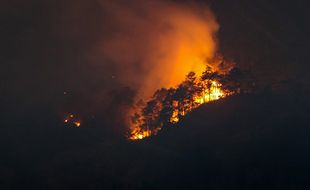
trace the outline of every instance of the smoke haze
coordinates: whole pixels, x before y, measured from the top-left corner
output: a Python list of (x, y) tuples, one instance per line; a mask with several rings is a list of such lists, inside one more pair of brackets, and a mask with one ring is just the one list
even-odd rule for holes
[[(289, 4), (267, 1), (250, 2), (240, 1), (211, 1), (210, 6), (216, 13), (216, 18), (206, 5), (206, 0), (187, 1), (159, 0), (150, 1), (134, 0), (130, 1), (122, 0), (75, 0), (31, 1), (7, 0), (0, 3), (2, 26), (0, 32), (1, 46), (0, 67), (1, 81), (0, 98), (3, 117), (21, 112), (21, 117), (28, 117), (31, 113), (35, 119), (38, 110), (43, 109), (56, 111), (60, 110), (90, 113), (105, 113), (113, 108), (115, 113), (119, 113), (118, 104), (131, 104), (133, 95), (138, 98), (148, 98), (157, 88), (173, 86), (179, 83), (190, 70), (199, 72), (205, 68), (205, 60), (211, 57), (217, 49), (216, 33), (219, 35), (221, 52), (227, 57), (231, 58), (240, 66), (255, 71), (260, 79), (264, 79), (264, 84), (271, 83), (273, 78), (289, 78), (308, 82), (309, 70), (308, 37), (307, 32), (309, 31), (306, 18), (307, 12), (303, 3)], [(267, 35), (265, 31), (272, 34), (273, 40)], [(283, 46), (274, 41), (284, 42)], [(217, 19), (221, 25), (220, 30)], [(293, 12), (287, 11), (293, 8)]]
[(116, 66), (116, 77), (122, 83), (131, 87), (136, 90), (138, 94), (138, 98), (147, 98), (157, 89), (163, 87), (173, 87), (182, 81), (188, 72), (193, 71), (200, 73), (205, 69), (205, 63), (206, 59), (211, 58), (216, 50), (215, 32), (219, 29), (212, 12), (206, 7), (200, 7), (193, 5), (188, 5), (176, 4), (170, 1), (142, 1), (136, 0), (135, 3), (119, 0), (115, 1), (101, 1), (101, 6), (106, 18), (109, 22), (103, 23), (107, 33), (98, 45), (95, 58), (105, 60), (104, 63), (112, 64)]

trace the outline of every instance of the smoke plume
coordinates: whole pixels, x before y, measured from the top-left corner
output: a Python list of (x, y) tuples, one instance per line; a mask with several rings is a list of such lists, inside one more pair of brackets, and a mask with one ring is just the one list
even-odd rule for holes
[(187, 73), (193, 71), (200, 74), (205, 68), (205, 63), (207, 59), (212, 57), (216, 49), (215, 33), (218, 29), (218, 25), (211, 11), (206, 7), (199, 7), (194, 4), (177, 4), (171, 1), (145, 1), (141, 0), (129, 1), (118, 0), (114, 1), (106, 0), (101, 0), (100, 5), (104, 14), (104, 23), (105, 33), (95, 49), (95, 58), (104, 59), (104, 63), (113, 65), (115, 72), (110, 74), (122, 83), (129, 86), (137, 91), (137, 97), (142, 98), (148, 98), (158, 88), (175, 86), (182, 81)]

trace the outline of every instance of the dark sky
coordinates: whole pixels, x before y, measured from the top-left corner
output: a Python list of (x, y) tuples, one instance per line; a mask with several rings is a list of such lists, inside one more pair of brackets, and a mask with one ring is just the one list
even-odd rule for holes
[[(131, 104), (137, 89), (133, 82), (145, 75), (140, 72), (148, 63), (138, 64), (136, 60), (150, 60), (145, 58), (150, 49), (149, 40), (161, 34), (152, 21), (165, 20), (167, 11), (174, 10), (179, 13), (185, 10), (187, 16), (200, 18), (206, 5), (212, 10), (219, 25), (217, 36), (219, 52), (229, 59), (233, 59), (239, 67), (253, 72), (262, 86), (281, 82), (286, 84), (309, 89), (309, 66), (309, 0), (163, 0), (163, 4), (148, 7), (144, 2), (153, 2), (150, 0), (0, 0), (0, 147), (2, 154), (0, 160), (0, 182), (17, 189), (42, 187), (38, 189), (73, 189), (69, 187), (88, 189), (110, 187), (138, 187), (142, 188), (152, 184), (156, 187), (189, 188), (195, 187), (206, 188), (205, 183), (212, 188), (228, 187), (232, 189), (265, 189), (276, 183), (278, 189), (309, 187), (309, 111), (307, 92), (301, 95), (293, 91), (290, 98), (269, 94), (231, 97), (207, 106), (203, 106), (179, 123), (181, 127), (169, 128), (156, 138), (137, 144), (125, 141), (123, 123), (124, 110)], [(107, 58), (98, 48), (105, 42), (117, 42), (126, 39), (133, 46), (125, 46), (123, 52)], [(78, 129), (64, 127), (63, 118), (70, 112), (75, 112), (82, 118), (82, 127)], [(121, 62), (133, 62), (133, 65), (117, 64), (118, 57)], [(170, 31), (171, 27), (165, 26), (163, 31)], [(139, 43), (132, 36), (142, 38)], [(170, 69), (162, 71), (170, 75)]]
[(308, 68), (308, 63), (309, 57), (307, 51), (309, 47), (309, 26), (308, 22), (309, 14), (307, 10), (307, 1), (269, 1), (265, 0), (259, 1), (253, 1), (239, 0), (237, 1), (213, 1), (212, 6), (221, 24), (220, 37), (220, 45), (226, 53), (230, 52), (242, 65), (248, 66), (250, 65), (259, 73), (267, 77), (274, 76), (273, 79), (279, 76), (287, 77), (297, 79), (302, 76), (302, 80), (309, 75)]
[[(3, 107), (5, 112), (16, 111), (39, 106), (47, 106), (61, 107), (64, 100), (63, 91), (69, 92), (79, 105), (80, 109), (89, 105), (106, 104), (107, 100), (110, 101), (106, 94), (113, 89), (124, 88), (114, 77), (117, 69), (114, 64), (100, 64), (106, 60), (92, 59), (92, 52), (102, 39), (109, 39), (109, 35), (113, 34), (112, 22), (110, 17), (105, 14), (100, 5), (100, 1), (94, 0), (83, 1), (79, 0), (28, 1), (14, 0), (7, 0), (0, 3), (1, 24), (0, 33), (1, 89), (0, 94)], [(308, 84), (309, 78), (309, 56), (308, 52), (309, 46), (309, 32), (307, 4), (307, 0), (289, 1), (291, 2), (262, 0), (252, 1), (241, 0), (205, 1), (195, 1), (204, 5), (208, 4), (216, 16), (220, 27), (218, 37), (220, 51), (226, 56), (235, 60), (241, 67), (253, 70), (264, 83), (270, 83), (287, 79)], [(135, 8), (139, 7), (135, 1), (130, 4), (124, 2), (124, 6)], [(194, 1), (174, 1), (185, 6), (194, 3)], [(95, 63), (89, 65), (91, 60)]]

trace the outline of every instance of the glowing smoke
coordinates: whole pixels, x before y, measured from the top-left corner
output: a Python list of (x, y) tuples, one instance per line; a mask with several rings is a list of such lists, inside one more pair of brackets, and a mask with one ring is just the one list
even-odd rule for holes
[(116, 67), (116, 78), (124, 84), (129, 86), (137, 90), (137, 97), (142, 98), (148, 98), (157, 89), (163, 87), (171, 87), (180, 83), (188, 72), (192, 71), (199, 73), (205, 70), (207, 58), (212, 58), (216, 49), (215, 33), (219, 29), (212, 12), (206, 7), (200, 7), (193, 5), (178, 4), (168, 1), (124, 1), (120, 0), (112, 1), (108, 1), (102, 0), (101, 4), (105, 17), (106, 22), (104, 23), (105, 33), (97, 48), (97, 56), (101, 56), (105, 62), (108, 62)]

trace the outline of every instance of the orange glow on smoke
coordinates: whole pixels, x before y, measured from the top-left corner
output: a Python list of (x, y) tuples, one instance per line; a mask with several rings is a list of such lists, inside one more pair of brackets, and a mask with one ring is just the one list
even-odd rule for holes
[(159, 37), (153, 45), (155, 50), (149, 50), (153, 52), (146, 61), (146, 62), (151, 64), (152, 68), (142, 85), (139, 95), (144, 98), (149, 98), (156, 89), (174, 87), (181, 83), (184, 79), (184, 76), (190, 72), (194, 72), (199, 76), (205, 71), (206, 65), (206, 60), (212, 58), (216, 49), (216, 44), (213, 37), (213, 33), (217, 30), (217, 24), (192, 15), (174, 14), (176, 15), (169, 15), (166, 19), (173, 29), (174, 30), (169, 30), (163, 34), (159, 34)]
[[(213, 58), (217, 49), (217, 43), (215, 39), (215, 35), (219, 28), (219, 26), (213, 14), (208, 7), (204, 7), (194, 4), (187, 6), (173, 3), (173, 1), (141, 1), (138, 7), (132, 10), (132, 7), (124, 6), (116, 1), (102, 1), (101, 5), (111, 17), (114, 21), (112, 27), (114, 27), (113, 34), (101, 44), (98, 47), (100, 57), (103, 55), (120, 69), (117, 74), (120, 81), (136, 90), (137, 94), (135, 101), (151, 99), (154, 92), (159, 89), (164, 88), (175, 88), (184, 81), (184, 77), (190, 72), (194, 72), (199, 78), (205, 70), (208, 60)], [(198, 105), (221, 98), (225, 93), (221, 91), (219, 82), (215, 80), (216, 84), (211, 85), (212, 89), (205, 90), (204, 94), (197, 95), (194, 101), (190, 103), (191, 109), (182, 110), (174, 109), (170, 120), (173, 124), (179, 121), (179, 115), (183, 116)], [(140, 126), (145, 118), (139, 118), (142, 120), (132, 124), (132, 116), (137, 112), (136, 108), (132, 107), (129, 112), (128, 122), (131, 126), (131, 134), (129, 138), (133, 140), (143, 139), (157, 133), (163, 125), (159, 124), (158, 128), (148, 128), (147, 124)], [(135, 12), (140, 9), (143, 9), (143, 17)]]
[[(117, 72), (117, 80), (137, 90), (137, 99), (149, 99), (157, 89), (175, 87), (183, 81), (185, 75), (192, 71), (199, 75), (204, 71), (206, 64), (206, 60), (213, 57), (217, 48), (217, 44), (214, 38), (219, 26), (213, 14), (208, 7), (202, 7), (194, 3), (186, 6), (170, 1), (145, 1), (141, 0), (137, 9), (117, 3), (117, 1), (102, 1), (101, 4), (106, 10), (106, 14), (111, 16), (114, 20), (112, 27), (113, 34), (98, 45), (98, 51), (99, 57), (103, 56), (109, 60), (119, 68)], [(145, 15), (142, 17), (135, 11), (142, 9)]]

